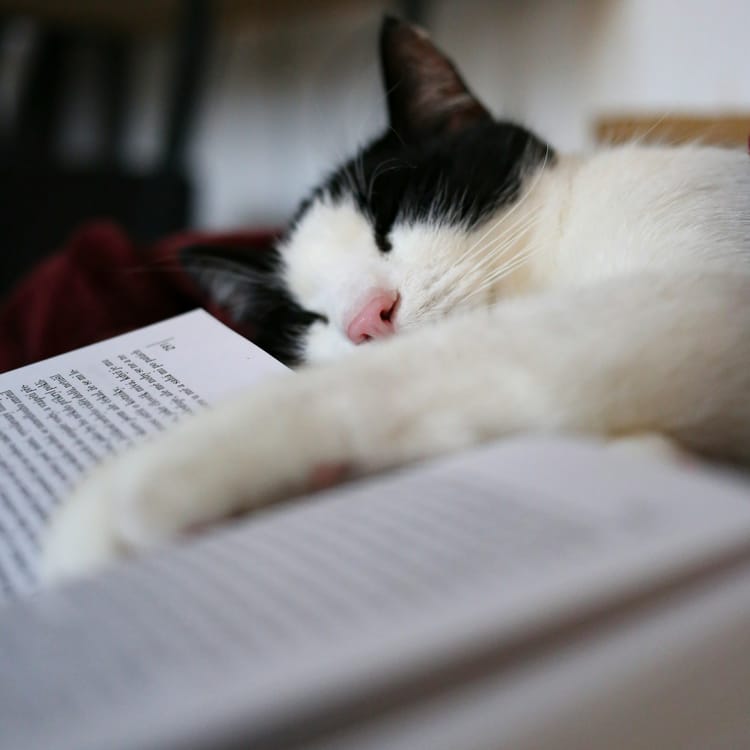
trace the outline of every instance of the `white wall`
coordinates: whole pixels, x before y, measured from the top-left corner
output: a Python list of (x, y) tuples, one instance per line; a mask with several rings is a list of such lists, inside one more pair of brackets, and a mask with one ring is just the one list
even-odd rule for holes
[(640, 111), (652, 113), (738, 110), (750, 113), (750, 0), (578, 0), (574, 1), (538, 0), (520, 3), (472, 2), (460, 4), (466, 11), (457, 17), (457, 3), (442, 1), (435, 16), (435, 35), (453, 53), (471, 80), (497, 111), (518, 118), (540, 130), (552, 143), (565, 148), (583, 148), (588, 142), (590, 125), (594, 117), (605, 112)]
[[(750, 0), (530, 0), (525, 3), (433, 0), (428, 23), (436, 40), (455, 58), (473, 87), (497, 113), (525, 121), (560, 148), (582, 148), (587, 142), (591, 117), (606, 111), (750, 110)], [(375, 2), (372, 8), (323, 18), (222, 35), (212, 57), (202, 109), (191, 150), (191, 162), (201, 189), (198, 224), (218, 228), (283, 222), (299, 199), (333, 161), (344, 156), (381, 127), (384, 119), (378, 76), (375, 41), (381, 11)], [(134, 111), (130, 152), (134, 160), (147, 163), (156, 151), (155, 133), (166, 60), (164, 44), (156, 40), (142, 52), (136, 86), (140, 103)]]

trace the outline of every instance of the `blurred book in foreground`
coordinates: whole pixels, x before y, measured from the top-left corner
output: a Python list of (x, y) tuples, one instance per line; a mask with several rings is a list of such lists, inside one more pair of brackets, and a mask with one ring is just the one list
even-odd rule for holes
[[(61, 588), (18, 596), (0, 609), (0, 747), (30, 750), (193, 750), (315, 748), (410, 750), (712, 748), (750, 748), (750, 486), (732, 475), (618, 454), (601, 443), (528, 436), (506, 441), (267, 509), (198, 539), (169, 547)], [(170, 388), (144, 410), (158, 421), (161, 406), (171, 412), (252, 384), (254, 366), (242, 367), (258, 352), (201, 312), (85, 349), (16, 372), (14, 381), (0, 379), (4, 410), (18, 421), (31, 409), (18, 394), (29, 382), (40, 399), (50, 383), (80, 412), (86, 406), (55, 375), (84, 395), (88, 386), (111, 401), (129, 377), (129, 399), (143, 372)], [(27, 581), (6, 550), (25, 533), (18, 527), (0, 539), (6, 578)], [(27, 512), (16, 497), (15, 513)]]

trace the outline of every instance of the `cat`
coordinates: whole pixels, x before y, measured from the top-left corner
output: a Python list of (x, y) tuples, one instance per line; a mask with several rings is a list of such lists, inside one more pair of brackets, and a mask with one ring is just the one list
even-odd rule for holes
[(273, 355), (301, 369), (296, 377), (279, 379), (179, 425), (169, 433), (98, 470), (64, 504), (47, 540), (42, 570), (46, 581), (66, 577), (230, 516), (327, 484), (461, 449), (522, 431), (576, 433), (611, 439), (651, 433), (694, 453), (738, 463), (750, 463), (750, 159), (742, 152), (692, 145), (675, 148), (626, 145), (579, 156), (562, 155), (522, 126), (494, 119), (423, 30), (387, 17), (380, 34), (380, 53), (389, 120), (387, 131), (329, 176), (304, 202), (273, 252), (239, 255), (202, 248), (188, 249), (184, 260), (218, 302), (232, 310), (238, 320), (257, 322), (260, 343)]

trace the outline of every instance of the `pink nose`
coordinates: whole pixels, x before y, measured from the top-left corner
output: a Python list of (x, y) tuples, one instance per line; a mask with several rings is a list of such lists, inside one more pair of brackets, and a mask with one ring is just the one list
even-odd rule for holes
[(398, 301), (398, 293), (379, 290), (368, 298), (364, 305), (353, 317), (347, 328), (347, 337), (357, 345), (373, 339), (388, 336), (395, 332), (393, 318)]

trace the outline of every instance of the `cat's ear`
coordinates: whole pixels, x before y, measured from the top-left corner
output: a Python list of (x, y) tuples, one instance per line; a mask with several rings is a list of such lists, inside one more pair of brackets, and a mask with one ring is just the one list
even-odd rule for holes
[(274, 248), (252, 248), (245, 250), (241, 248), (204, 245), (195, 245), (182, 248), (179, 254), (180, 265), (210, 301), (226, 310), (235, 322), (258, 323), (278, 304), (280, 255)]
[(414, 142), (429, 137), (458, 131), (482, 121), (491, 120), (491, 114), (470, 91), (452, 63), (432, 42), (426, 32), (419, 28), (391, 16), (386, 16), (381, 27), (380, 48), (382, 71), (388, 106), (390, 126), (405, 142)]

